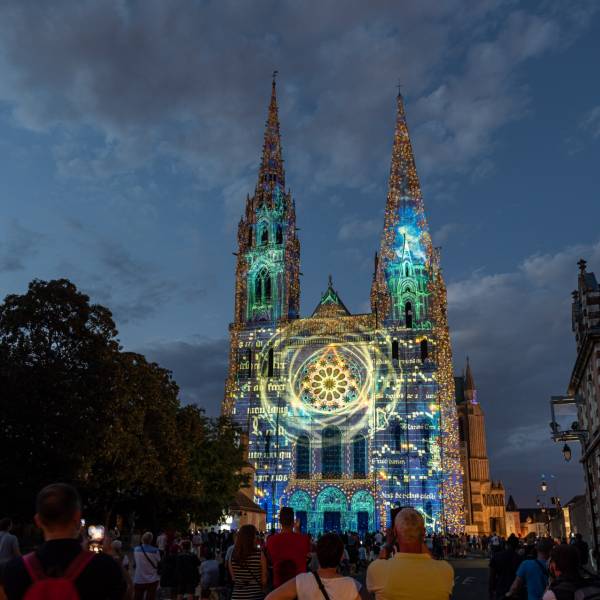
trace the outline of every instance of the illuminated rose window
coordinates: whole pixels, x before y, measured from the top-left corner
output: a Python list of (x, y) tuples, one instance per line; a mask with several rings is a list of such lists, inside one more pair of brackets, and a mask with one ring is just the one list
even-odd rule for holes
[(346, 361), (339, 353), (333, 350), (328, 350), (327, 352), (313, 359), (304, 369), (301, 387), (301, 395), (303, 402), (318, 410), (325, 411), (337, 411), (347, 406), (357, 398), (359, 385), (356, 375), (356, 368), (350, 368)]

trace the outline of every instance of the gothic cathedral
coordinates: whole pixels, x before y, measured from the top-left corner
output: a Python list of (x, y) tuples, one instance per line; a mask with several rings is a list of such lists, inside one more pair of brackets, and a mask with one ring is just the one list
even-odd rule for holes
[(231, 340), (229, 369), (223, 409), (247, 433), (249, 461), (255, 469), (253, 500), (267, 512), (267, 524), (275, 525), (280, 506), (292, 506), (306, 531), (316, 534), (326, 531), (374, 531), (389, 524), (391, 510), (396, 506), (413, 506), (423, 514), (429, 531), (460, 532), (464, 527), (464, 505), (451, 350), (446, 313), (446, 293), (438, 250), (432, 247), (402, 99), (398, 94), (396, 122), (384, 225), (371, 288), (371, 313), (351, 314), (330, 282), (310, 317), (300, 317), (300, 245), (297, 233), (294, 199), (285, 184), (275, 81), (273, 83), (258, 179), (253, 196), (247, 198), (245, 212), (239, 224), (234, 319), (230, 327)]

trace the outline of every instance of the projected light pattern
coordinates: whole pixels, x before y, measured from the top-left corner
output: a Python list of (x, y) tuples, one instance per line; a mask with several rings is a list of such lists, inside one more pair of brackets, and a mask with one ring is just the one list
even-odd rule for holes
[(322, 352), (310, 358), (300, 372), (300, 399), (311, 408), (331, 412), (343, 409), (357, 400), (360, 386), (360, 371), (356, 365), (349, 367), (346, 361), (334, 347), (328, 347)]
[(351, 315), (330, 280), (327, 288), (311, 317), (299, 319), (299, 244), (296, 234), (295, 208), (290, 191), (286, 193), (274, 81), (256, 193), (247, 200), (245, 214), (239, 225), (236, 276), (235, 319), (230, 328), (231, 345), (224, 409), (248, 436), (248, 459), (254, 468), (254, 501), (266, 511), (268, 527), (276, 526), (279, 506), (292, 506), (305, 529), (316, 535), (326, 531), (358, 531), (361, 535), (390, 525), (390, 509), (395, 506), (413, 506), (423, 514), (428, 531), (461, 532), (464, 526), (462, 485), (451, 351), (446, 314), (446, 292), (437, 252), (432, 249), (401, 97), (398, 97), (398, 110), (383, 234), (371, 289), (371, 314)]

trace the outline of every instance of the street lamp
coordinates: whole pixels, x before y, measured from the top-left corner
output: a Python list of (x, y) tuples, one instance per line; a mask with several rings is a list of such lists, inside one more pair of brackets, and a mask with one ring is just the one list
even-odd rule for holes
[(569, 446), (565, 443), (562, 450), (563, 455), (566, 462), (570, 461), (572, 457), (572, 452)]
[(541, 487), (541, 489), (542, 493), (546, 493), (548, 488), (548, 486), (545, 480), (542, 480)]

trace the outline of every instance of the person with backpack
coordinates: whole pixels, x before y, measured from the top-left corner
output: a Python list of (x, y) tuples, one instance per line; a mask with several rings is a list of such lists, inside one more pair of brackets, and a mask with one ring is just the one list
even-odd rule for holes
[(273, 572), (273, 586), (278, 587), (288, 580), (294, 578), (297, 574), (306, 572), (307, 561), (310, 557), (310, 540), (308, 535), (298, 532), (299, 526), (299, 521), (294, 529), (294, 510), (290, 507), (281, 507), (279, 514), (279, 520), (281, 528), (280, 533), (272, 535), (267, 539), (267, 555), (272, 564)]
[(263, 590), (267, 582), (267, 562), (264, 554), (259, 547), (256, 528), (249, 524), (241, 527), (237, 535), (229, 566), (230, 573), (233, 581), (231, 600), (262, 600), (265, 595)]
[(506, 595), (506, 598), (519, 598), (521, 590), (525, 587), (527, 591), (527, 600), (541, 600), (548, 584), (549, 574), (547, 563), (553, 544), (552, 538), (542, 538), (536, 545), (537, 554), (535, 559), (525, 559), (519, 566), (517, 570), (516, 577), (509, 591)]
[(79, 539), (81, 526), (81, 503), (78, 492), (70, 485), (58, 483), (44, 487), (39, 493), (36, 500), (35, 524), (43, 531), (44, 542), (36, 551), (25, 556), (15, 558), (7, 564), (4, 573), (5, 592), (8, 600), (122, 600), (126, 597), (127, 585), (122, 570), (110, 555), (101, 553), (96, 554), (83, 550)]
[(600, 582), (597, 578), (589, 579), (584, 579), (580, 572), (581, 561), (579, 551), (575, 545), (560, 544), (554, 547), (550, 555), (549, 568), (551, 576), (551, 582), (542, 600), (600, 600)]
[(338, 568), (344, 552), (344, 545), (340, 536), (334, 533), (329, 533), (322, 536), (317, 543), (317, 553), (319, 568), (313, 572), (299, 574), (295, 578), (288, 581), (268, 595), (266, 600), (292, 600), (296, 598), (300, 600), (360, 600), (360, 593), (361, 585), (354, 578), (338, 574)]

